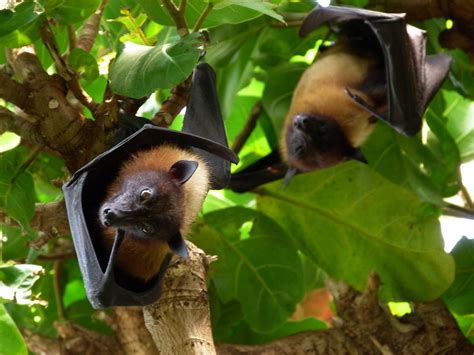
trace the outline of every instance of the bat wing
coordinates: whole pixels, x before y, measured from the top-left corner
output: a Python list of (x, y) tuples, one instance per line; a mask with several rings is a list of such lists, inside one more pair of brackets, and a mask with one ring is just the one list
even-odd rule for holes
[[(226, 133), (216, 89), (216, 76), (211, 66), (205, 63), (201, 63), (195, 68), (190, 96), (188, 101), (184, 118), (182, 131), (188, 133), (199, 136), (220, 144), (226, 147), (228, 146)], [(238, 163), (238, 158), (228, 159), (223, 159), (218, 154), (214, 154), (213, 150), (203, 150), (196, 146), (195, 151), (207, 162), (212, 174), (211, 189), (222, 189), (228, 185), (230, 178), (230, 162)]]
[(288, 168), (282, 161), (278, 151), (273, 151), (273, 152), (238, 172), (232, 174), (231, 179), (229, 184), (229, 188), (236, 192), (244, 192), (249, 191), (259, 186), (282, 178), (286, 175)]
[[(425, 31), (406, 24), (405, 14), (391, 14), (355, 8), (330, 6), (317, 8), (307, 16), (300, 29), (300, 33), (303, 37), (322, 24), (341, 25), (356, 21), (368, 27), (376, 38), (384, 57), (387, 87), (388, 113), (376, 113), (376, 117), (385, 121), (399, 132), (409, 136), (416, 134), (421, 128), (423, 114), (430, 101), (448, 74), (452, 59), (444, 55), (438, 55), (426, 57), (426, 35)], [(362, 102), (355, 100), (357, 104), (372, 112), (374, 111)]]

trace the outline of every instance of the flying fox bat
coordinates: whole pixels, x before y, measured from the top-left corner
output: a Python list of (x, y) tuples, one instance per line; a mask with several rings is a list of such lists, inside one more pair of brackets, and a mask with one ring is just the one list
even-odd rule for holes
[(416, 134), (421, 128), (423, 115), (429, 103), (448, 74), (452, 59), (445, 54), (425, 55), (426, 39), (425, 31), (406, 24), (404, 14), (390, 14), (354, 8), (330, 6), (316, 9), (306, 17), (300, 29), (300, 35), (305, 36), (320, 25), (327, 24), (339, 35), (336, 44), (322, 51), (318, 59), (303, 74), (294, 91), (291, 104), (280, 136), (280, 154), (272, 153), (270, 165), (264, 166), (259, 162), (233, 175), (230, 187), (236, 191), (247, 191), (261, 184), (278, 179), (286, 175), (286, 182), (297, 172), (305, 172), (332, 166), (348, 159), (365, 160), (358, 147), (371, 135), (376, 120), (383, 120), (398, 132), (408, 136)]

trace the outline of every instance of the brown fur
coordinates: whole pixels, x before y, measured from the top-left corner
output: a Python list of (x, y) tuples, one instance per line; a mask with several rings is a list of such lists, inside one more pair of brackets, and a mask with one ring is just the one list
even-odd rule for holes
[[(328, 49), (322, 53), (319, 59), (304, 72), (294, 92), (291, 105), (286, 118), (280, 141), (282, 157), (288, 162), (288, 152), (286, 138), (288, 127), (292, 124), (294, 116), (298, 113), (305, 113), (324, 116), (335, 119), (343, 130), (349, 143), (354, 147), (360, 146), (373, 131), (372, 115), (357, 105), (345, 92), (346, 87), (366, 101), (371, 106), (376, 104), (373, 98), (365, 92), (357, 89), (362, 87), (376, 64), (376, 59), (366, 54), (351, 49), (343, 43)], [(295, 161), (292, 165), (301, 170), (307, 170), (306, 167), (299, 167)]]
[[(199, 165), (195, 173), (182, 187), (184, 191), (184, 197), (180, 204), (183, 213), (180, 231), (183, 237), (187, 234), (201, 207), (209, 187), (209, 174), (208, 169), (204, 161), (194, 154), (186, 150), (168, 145), (164, 145), (147, 151), (139, 152), (123, 165), (119, 172), (119, 176), (109, 188), (107, 194), (106, 201), (119, 191), (123, 183), (130, 175), (143, 170), (162, 170), (167, 172), (177, 160), (193, 160), (198, 161)], [(160, 240), (148, 240), (138, 239), (126, 234), (119, 252), (116, 266), (126, 273), (146, 282), (155, 276), (159, 271), (164, 258), (170, 251), (167, 242)], [(110, 252), (115, 238), (116, 229), (112, 227), (103, 227), (103, 246)]]

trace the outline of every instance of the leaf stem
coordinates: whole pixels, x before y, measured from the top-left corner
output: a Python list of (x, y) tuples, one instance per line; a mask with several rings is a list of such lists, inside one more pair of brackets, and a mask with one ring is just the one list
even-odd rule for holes
[(53, 267), (54, 269), (54, 277), (53, 281), (54, 293), (55, 294), (58, 318), (60, 321), (65, 319), (65, 313), (64, 306), (62, 298), (61, 283), (62, 268), (63, 264), (63, 260), (56, 260)]
[(193, 29), (193, 32), (198, 32), (203, 24), (204, 21), (213, 8), (214, 6), (214, 4), (210, 2), (209, 2), (206, 8), (202, 14), (200, 16)]

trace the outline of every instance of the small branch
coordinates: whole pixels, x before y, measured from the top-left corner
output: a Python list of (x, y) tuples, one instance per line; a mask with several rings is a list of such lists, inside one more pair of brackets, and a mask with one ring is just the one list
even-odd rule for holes
[(253, 107), (248, 118), (246, 123), (242, 130), (239, 134), (235, 139), (232, 146), (232, 150), (237, 154), (238, 154), (253, 131), (255, 129), (257, 122), (259, 116), (262, 111), (262, 104), (259, 100)]
[(301, 27), (301, 24), (304, 22), (301, 20), (296, 20), (292, 21), (288, 21), (284, 23), (279, 22), (275, 22), (271, 24), (271, 27), (276, 28), (280, 28), (297, 27)]
[(88, 18), (86, 22), (85, 22), (79, 35), (79, 38), (77, 42), (77, 48), (80, 48), (87, 52), (90, 52), (92, 48), (98, 33), (100, 27), (100, 23), (103, 13), (106, 4), (107, 4), (108, 0), (102, 0), (101, 4), (94, 14)]
[(182, 14), (183, 17), (185, 15), (185, 11), (187, 2), (186, 0), (181, 0), (178, 8), (178, 12)]
[(215, 5), (211, 2), (209, 2), (206, 8), (202, 14), (201, 12), (201, 14), (193, 29), (193, 32), (198, 32), (201, 28), (205, 20), (208, 15), (212, 10), (214, 6)]
[(186, 105), (190, 93), (190, 89), (192, 81), (192, 74), (183, 82), (179, 84), (172, 89), (170, 97), (164, 102), (159, 112), (154, 115), (152, 122), (156, 125), (162, 127), (168, 127), (172, 123), (174, 119), (181, 111)]
[(68, 68), (66, 63), (59, 52), (59, 49), (56, 40), (52, 31), (51, 30), (47, 21), (44, 21), (40, 28), (39, 32), (43, 43), (47, 49), (53, 60), (55, 64), (58, 74), (67, 81), (70, 81), (74, 75)]
[[(474, 210), (474, 204), (472, 199), (468, 190), (464, 184), (461, 177), (460, 180), (460, 190), (461, 194), (464, 199), (466, 204), (469, 209)], [(461, 174), (459, 175), (461, 176)]]
[(172, 18), (176, 26), (178, 33), (181, 37), (183, 37), (189, 34), (189, 32), (187, 24), (183, 12), (182, 14), (179, 10), (171, 0), (162, 0), (163, 5), (165, 6), (168, 12)]
[(59, 321), (64, 321), (65, 317), (65, 313), (62, 295), (62, 287), (61, 283), (63, 260), (56, 260), (53, 267), (54, 273), (53, 283), (54, 291), (56, 302), (57, 315)]
[(77, 40), (74, 26), (73, 25), (69, 25), (67, 26), (68, 34), (69, 47), (69, 51), (70, 53), (73, 49), (77, 48)]
[(33, 148), (33, 149), (28, 155), (26, 159), (20, 166), (15, 174), (11, 180), (12, 184), (25, 170), (29, 168), (29, 167), (34, 161), (38, 155), (43, 149), (45, 145), (40, 145)]
[[(40, 28), (40, 34), (43, 42), (54, 60), (56, 68), (59, 74), (69, 85), (69, 87), (76, 98), (80, 103), (86, 106), (93, 114), (97, 108), (97, 104), (83, 92), (78, 80), (77, 75), (68, 65), (64, 60), (59, 52), (59, 50), (54, 35), (49, 27), (46, 20)], [(79, 37), (78, 46), (82, 43)]]
[(472, 219), (474, 219), (474, 210), (448, 203), (443, 204), (443, 214), (450, 216), (461, 218)]

